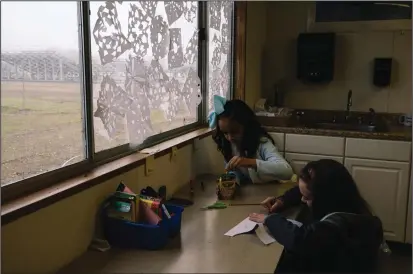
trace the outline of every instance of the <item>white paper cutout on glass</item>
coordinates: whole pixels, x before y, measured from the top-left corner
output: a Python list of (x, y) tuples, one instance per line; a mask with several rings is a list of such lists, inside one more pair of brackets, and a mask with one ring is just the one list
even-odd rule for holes
[(99, 92), (99, 97), (97, 101), (97, 109), (94, 114), (95, 117), (101, 118), (103, 124), (110, 138), (116, 135), (116, 116), (121, 116), (123, 117), (127, 110), (131, 106), (133, 100), (129, 97), (125, 91), (115, 83), (115, 81), (108, 76), (105, 76), (101, 84)]
[(182, 91), (181, 93), (184, 97), (185, 102), (191, 113), (192, 113), (197, 110), (196, 107), (197, 106), (201, 103), (202, 98), (201, 91), (201, 82), (195, 70), (191, 68), (189, 72)]
[(210, 18), (209, 20), (210, 24), (210, 28), (212, 28), (218, 31), (220, 31), (221, 25), (221, 9), (222, 5), (221, 1), (210, 1), (212, 2), (208, 2), (209, 6)]
[(230, 76), (232, 67), (227, 64), (232, 64), (231, 55), (232, 54), (231, 47), (233, 2), (234, 1), (208, 1), (209, 20), (208, 22), (209, 32), (208, 36), (209, 42), (209, 58), (208, 99), (207, 103), (208, 107), (208, 114), (213, 108), (213, 95), (219, 95), (225, 97), (230, 97)]
[(221, 42), (217, 34), (215, 34), (212, 41), (213, 50), (213, 54), (211, 64), (212, 64), (213, 68), (217, 68), (221, 63)]
[(128, 38), (132, 45), (134, 52), (138, 57), (143, 58), (147, 53), (149, 46), (149, 37), (148, 33), (149, 25), (152, 19), (149, 12), (145, 11), (141, 8), (134, 4), (131, 4), (130, 6), (128, 22)]
[(92, 32), (99, 56), (100, 65), (93, 63), (94, 79), (100, 82), (101, 88), (93, 91), (99, 95), (96, 103), (97, 107), (95, 114), (101, 121), (110, 138), (116, 136), (120, 126), (117, 120), (122, 119), (126, 125), (130, 143), (139, 144), (149, 137), (168, 129), (168, 124), (175, 128), (182, 125), (191, 116), (191, 122), (196, 121), (197, 110), (202, 98), (200, 80), (197, 73), (198, 39), (198, 3), (190, 1), (108, 1), (101, 4), (95, 13), (97, 15)]
[(173, 69), (175, 68), (182, 67), (183, 65), (183, 55), (182, 42), (181, 29), (179, 28), (171, 28), (170, 30), (169, 28), (170, 40), (170, 49), (168, 55), (168, 61), (169, 69)]
[(159, 15), (152, 19), (152, 22), (150, 26), (150, 30), (151, 34), (150, 35), (152, 46), (152, 54), (154, 59), (157, 60), (161, 59), (165, 57), (167, 53), (169, 48), (169, 44), (168, 25), (164, 20), (162, 16)]
[(165, 10), (166, 12), (169, 25), (170, 26), (181, 17), (184, 11), (184, 3), (181, 1), (165, 1)]
[(184, 17), (187, 21), (191, 23), (195, 23), (196, 16), (197, 10), (197, 2), (193, 1), (183, 1), (184, 9), (183, 14), (184, 12)]
[(98, 13), (98, 19), (93, 30), (93, 34), (96, 43), (99, 47), (99, 53), (102, 65), (104, 65), (113, 61), (121, 55), (127, 50), (131, 48), (131, 44), (124, 35), (121, 30), (121, 26), (119, 22), (118, 17), (116, 6), (114, 2), (107, 1), (104, 6), (100, 6)]
[(176, 114), (178, 113), (180, 104), (181, 103), (180, 98), (180, 94), (181, 90), (179, 81), (174, 78), (173, 78), (166, 84), (169, 94), (169, 103), (167, 108), (165, 112), (166, 112), (166, 117), (168, 121), (171, 121)]
[(190, 65), (196, 62), (197, 61), (198, 49), (198, 35), (199, 37), (198, 31), (195, 31), (192, 36), (187, 45), (185, 49), (184, 61), (185, 63)]

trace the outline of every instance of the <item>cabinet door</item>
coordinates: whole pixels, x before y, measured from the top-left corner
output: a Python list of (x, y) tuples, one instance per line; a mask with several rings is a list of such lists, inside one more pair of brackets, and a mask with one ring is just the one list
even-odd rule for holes
[(332, 155), (342, 157), (344, 156), (345, 137), (318, 136), (313, 135), (287, 134), (285, 134), (285, 151), (287, 152), (304, 154), (317, 155), (325, 155), (327, 156)]
[(361, 194), (370, 206), (374, 213), (381, 219), (386, 239), (391, 241), (404, 242), (405, 238), (406, 218), (407, 202), (408, 198), (409, 176), (409, 163), (359, 159), (345, 158), (345, 165), (355, 180)]
[(269, 135), (272, 137), (279, 152), (283, 153), (284, 151), (284, 144), (285, 134), (283, 133), (273, 132), (269, 132)]
[(305, 154), (293, 153), (287, 153), (286, 151), (285, 156), (286, 160), (289, 162), (293, 169), (296, 174), (299, 174), (303, 167), (309, 162), (318, 160), (323, 159), (332, 159), (337, 161), (341, 163), (343, 163), (343, 157), (332, 156), (318, 155)]
[(410, 181), (409, 198), (408, 208), (407, 210), (406, 231), (405, 242), (408, 243), (412, 244), (412, 186)]

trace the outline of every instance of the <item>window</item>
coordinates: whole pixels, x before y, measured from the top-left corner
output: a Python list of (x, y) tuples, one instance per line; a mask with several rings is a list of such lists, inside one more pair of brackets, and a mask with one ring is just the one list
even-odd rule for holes
[(70, 164), (85, 160), (84, 143), (84, 127), (82, 109), (82, 97), (81, 68), (79, 60), (78, 15), (76, 2), (21, 2), (12, 1), (1, 3), (1, 129), (1, 185), (25, 179), (46, 172), (58, 169)]
[(234, 3), (232, 2), (218, 1), (208, 1), (208, 10), (209, 14), (208, 19), (208, 43), (209, 41), (208, 58), (209, 89), (208, 96), (208, 112), (213, 109), (212, 101), (213, 99), (213, 95), (218, 95), (229, 98), (231, 97), (231, 83), (230, 78), (233, 69), (232, 62), (233, 50), (232, 52), (233, 38), (233, 21)]
[[(56, 2), (14, 2), (2, 2), (1, 102), (2, 134), (1, 180), (3, 194), (11, 197), (16, 195), (10, 193), (24, 188), (26, 193), (82, 173), (103, 162), (144, 147), (181, 134), (205, 123), (206, 115), (213, 105), (208, 104), (213, 94), (231, 97), (233, 2), (159, 1)], [(19, 21), (14, 15), (19, 13)]]
[(198, 122), (198, 105), (202, 100), (198, 68), (198, 2), (189, 2), (135, 1), (123, 2), (91, 2), (92, 59), (94, 83), (93, 88), (95, 143), (95, 150), (99, 151), (132, 141), (139, 144), (151, 136)]
[(407, 1), (369, 2), (342, 2), (318, 1), (316, 4), (316, 13), (315, 22), (322, 22), (363, 21), (382, 20), (411, 19), (412, 9), (412, 2)]

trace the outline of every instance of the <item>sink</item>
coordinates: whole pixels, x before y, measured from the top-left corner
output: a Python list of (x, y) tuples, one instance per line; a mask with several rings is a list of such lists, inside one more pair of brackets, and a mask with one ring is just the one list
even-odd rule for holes
[(372, 132), (384, 132), (388, 131), (385, 128), (381, 127), (382, 128), (375, 126), (377, 125), (358, 124), (354, 124), (334, 123), (312, 123), (314, 124), (306, 125), (306, 127), (311, 128), (321, 129), (340, 130), (351, 131)]

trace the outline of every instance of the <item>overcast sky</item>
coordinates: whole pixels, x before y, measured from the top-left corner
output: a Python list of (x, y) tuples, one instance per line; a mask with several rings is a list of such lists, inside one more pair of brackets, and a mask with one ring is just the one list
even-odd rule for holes
[[(1, 1), (1, 51), (12, 51), (35, 50), (43, 51), (48, 50), (76, 51), (79, 47), (78, 42), (78, 31), (77, 2), (31, 2)], [(117, 2), (119, 18), (122, 28), (124, 34), (127, 35), (127, 24), (129, 3), (123, 2), (122, 6)], [(182, 27), (180, 23), (181, 19), (186, 23), (183, 29), (182, 36), (184, 47), (189, 40), (194, 30), (195, 26), (188, 23), (182, 18), (172, 26)], [(104, 4), (104, 2), (90, 2), (92, 30), (97, 18), (96, 14), (100, 5)], [(92, 36), (92, 55), (97, 56), (98, 52), (98, 48)], [(158, 3), (157, 14), (165, 14), (164, 10), (163, 3)]]
[(77, 8), (77, 2), (19, 2), (11, 1), (7, 2), (1, 1), (1, 45), (2, 51), (33, 50), (46, 50), (52, 48), (57, 48), (65, 50), (78, 50)]

